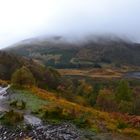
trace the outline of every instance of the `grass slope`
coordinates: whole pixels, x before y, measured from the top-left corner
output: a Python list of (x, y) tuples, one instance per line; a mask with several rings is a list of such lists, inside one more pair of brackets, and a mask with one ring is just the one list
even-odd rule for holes
[(140, 117), (138, 116), (130, 116), (126, 114), (113, 113), (109, 113), (96, 110), (94, 108), (88, 107), (83, 106), (72, 102), (70, 102), (62, 98), (55, 96), (55, 94), (35, 87), (31, 89), (30, 90), (32, 94), (37, 95), (37, 96), (50, 102), (48, 105), (44, 105), (42, 109), (47, 111), (50, 112), (55, 109), (62, 109), (60, 115), (67, 119), (68, 118), (71, 116), (73, 116), (74, 122), (79, 125), (81, 122), (81, 126), (86, 126), (84, 127), (97, 132), (109, 132), (125, 134), (131, 136), (135, 136), (139, 138), (140, 138), (140, 124), (139, 126), (140, 121)]

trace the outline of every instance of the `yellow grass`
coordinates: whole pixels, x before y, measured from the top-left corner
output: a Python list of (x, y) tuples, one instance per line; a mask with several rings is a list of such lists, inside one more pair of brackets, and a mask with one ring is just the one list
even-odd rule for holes
[(120, 78), (122, 76), (122, 72), (118, 70), (111, 69), (107, 68), (109, 69), (80, 69), (82, 70), (78, 69), (58, 69), (58, 71), (59, 71), (61, 75), (74, 75), (72, 76), (76, 75), (81, 76), (86, 76), (94, 78)]

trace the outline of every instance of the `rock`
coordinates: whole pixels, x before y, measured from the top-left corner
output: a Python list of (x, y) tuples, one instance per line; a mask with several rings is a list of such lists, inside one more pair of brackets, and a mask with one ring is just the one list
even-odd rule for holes
[(42, 126), (44, 125), (36, 126), (32, 126), (32, 128), (30, 129), (23, 129), (23, 125), (20, 129), (20, 127), (16, 127), (16, 129), (7, 127), (4, 126), (0, 127), (0, 140), (2, 139), (3, 140), (5, 139), (8, 140), (22, 139), (26, 137), (30, 137), (31, 139), (38, 140), (70, 140), (81, 140), (80, 137), (80, 133), (78, 129), (77, 129), (72, 125), (66, 125), (66, 123), (61, 123), (63, 124), (55, 125), (48, 125)]
[(24, 115), (24, 117), (25, 123), (30, 124), (36, 126), (38, 126), (42, 124), (42, 123), (41, 119), (38, 118), (34, 116), (30, 115)]
[(107, 133), (101, 134), (95, 134), (94, 132), (90, 131), (81, 130), (77, 129), (74, 125), (67, 123), (63, 123), (61, 124), (54, 125), (52, 124), (48, 124), (42, 125), (42, 124), (38, 126), (37, 125), (33, 126), (34, 125), (30, 126), (30, 129), (24, 129), (29, 127), (28, 126), (27, 124), (23, 124), (15, 127), (13, 128), (4, 126), (0, 126), (0, 140), (25, 140), (25, 138), (29, 138), (31, 140), (134, 140), (130, 138)]

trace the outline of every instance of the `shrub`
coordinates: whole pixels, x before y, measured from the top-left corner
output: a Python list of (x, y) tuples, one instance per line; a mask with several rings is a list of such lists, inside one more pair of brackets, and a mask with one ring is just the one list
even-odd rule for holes
[(17, 102), (16, 107), (21, 110), (26, 108), (26, 101), (25, 103), (22, 99), (21, 101)]
[(81, 128), (84, 128), (88, 127), (88, 122), (86, 118), (81, 118), (83, 117), (76, 119), (75, 118), (74, 123), (75, 125)]
[(10, 106), (16, 107), (17, 106), (17, 102), (19, 101), (16, 100), (14, 100), (10, 102)]
[(122, 100), (119, 105), (119, 107), (118, 107), (120, 112), (125, 113), (133, 114), (132, 113), (133, 109), (133, 105), (132, 102), (128, 101), (124, 101)]
[(11, 110), (7, 112), (5, 112), (5, 113), (1, 119), (3, 124), (8, 125), (15, 125), (17, 123), (22, 121), (23, 119), (23, 114), (18, 112), (16, 112), (12, 110)]
[(75, 125), (81, 128), (90, 128), (90, 123), (86, 116), (84, 115), (83, 115), (78, 118), (74, 119), (74, 121), (73, 121)]
[(42, 110), (43, 112), (43, 119), (61, 119), (63, 117), (62, 114), (63, 111), (62, 107), (58, 106), (53, 105), (55, 106), (51, 105), (49, 106), (48, 104), (47, 108), (44, 109), (46, 110)]
[(26, 102), (22, 100), (21, 101), (15, 100), (14, 100), (10, 102), (10, 106), (12, 106), (16, 108), (21, 110), (26, 108)]
[(124, 121), (119, 120), (117, 126), (118, 129), (123, 129), (128, 127), (128, 123), (127, 125)]

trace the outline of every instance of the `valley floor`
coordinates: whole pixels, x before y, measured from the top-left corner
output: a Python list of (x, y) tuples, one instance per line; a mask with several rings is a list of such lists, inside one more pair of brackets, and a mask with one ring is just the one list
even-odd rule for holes
[[(60, 73), (61, 75), (66, 76), (81, 76), (88, 77), (96, 79), (108, 79), (119, 78), (117, 79), (124, 77), (129, 78), (129, 75), (132, 79), (133, 77), (133, 72), (135, 75), (135, 72), (140, 72), (140, 68), (139, 67), (135, 68), (123, 67), (125, 68), (117, 68), (119, 69), (111, 68), (96, 68), (80, 69), (57, 69)], [(136, 75), (134, 76), (138, 76), (133, 78), (140, 78), (139, 76)]]

